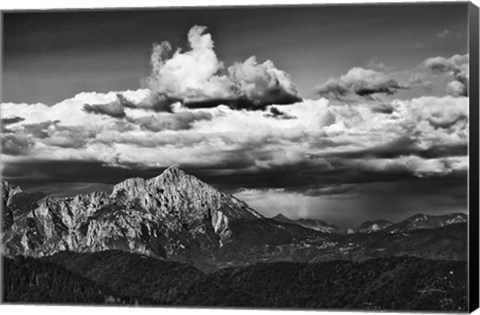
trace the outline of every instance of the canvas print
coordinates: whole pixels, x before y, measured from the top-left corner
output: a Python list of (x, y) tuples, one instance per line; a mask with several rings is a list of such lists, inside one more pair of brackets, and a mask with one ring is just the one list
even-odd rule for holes
[(468, 311), (468, 262), (469, 77), (468, 2), (453, 3), (167, 8), (96, 10), (3, 12), (2, 45), (1, 159), (2, 233), (2, 303), (90, 305), (191, 306), (283, 309), (449, 311)]

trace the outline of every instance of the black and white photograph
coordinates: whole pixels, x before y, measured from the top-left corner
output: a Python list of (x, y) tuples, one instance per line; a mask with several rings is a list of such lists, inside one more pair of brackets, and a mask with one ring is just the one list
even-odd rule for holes
[[(115, 9), (6, 10), (2, 12), (1, 129), (1, 223), (0, 248), (2, 262), (1, 301), (5, 304), (231, 308), (238, 309), (294, 309), (363, 311), (472, 312), (471, 281), (469, 225), (478, 228), (478, 194), (476, 208), (469, 202), (470, 162), (478, 159), (478, 7), (468, 2), (376, 3), (174, 7)], [(471, 16), (476, 16), (477, 42), (472, 44)], [(472, 123), (476, 126), (476, 150), (470, 149)], [(469, 82), (473, 63), (476, 83)]]

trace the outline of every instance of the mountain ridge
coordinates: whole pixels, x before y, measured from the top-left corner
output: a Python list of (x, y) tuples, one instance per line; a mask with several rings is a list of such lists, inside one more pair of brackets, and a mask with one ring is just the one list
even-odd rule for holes
[[(253, 249), (268, 244), (288, 243), (297, 238), (306, 238), (311, 232), (276, 222), (262, 216), (244, 202), (228, 194), (219, 191), (191, 175), (187, 174), (175, 166), (168, 168), (158, 176), (146, 180), (141, 178), (130, 178), (115, 185), (111, 194), (95, 192), (83, 195), (61, 198), (40, 195), (22, 204), (12, 202), (14, 196), (22, 193), (3, 180), (2, 187), (6, 192), (4, 200), (7, 216), (13, 217), (2, 237), (2, 252), (12, 255), (44, 256), (67, 250), (81, 252), (92, 252), (113, 249), (135, 252), (160, 259), (168, 259), (194, 265), (202, 269), (216, 268), (216, 260), (221, 256), (223, 260), (230, 260), (239, 255), (237, 250), (243, 247), (252, 253), (248, 255), (254, 259)], [(22, 216), (14, 217), (12, 213), (22, 213)], [(12, 197), (10, 191), (16, 192)]]
[[(162, 260), (174, 261), (191, 265), (205, 272), (212, 272), (220, 268), (240, 266), (251, 263), (284, 261), (299, 262), (319, 262), (334, 259), (360, 259), (407, 254), (420, 257), (462, 260), (465, 255), (463, 225), (467, 217), (452, 218), (442, 223), (438, 220), (428, 233), (415, 233), (414, 227), (423, 228), (427, 225), (406, 225), (410, 232), (382, 229), (368, 233), (344, 234), (332, 225), (320, 220), (292, 220), (283, 216), (265, 218), (244, 202), (205, 183), (193, 176), (185, 173), (174, 165), (157, 176), (149, 179), (137, 178), (127, 179), (115, 185), (111, 193), (97, 192), (61, 198), (39, 193), (25, 193), (19, 188), (2, 181), (2, 202), (5, 228), (2, 237), (1, 252), (9, 256), (24, 255), (38, 257), (47, 256), (64, 251), (87, 253), (116, 250), (140, 254)], [(447, 231), (451, 238), (442, 238), (437, 230), (448, 226), (455, 226)], [(442, 253), (440, 248), (448, 248), (448, 252)], [(389, 244), (394, 244), (395, 250), (390, 250)]]

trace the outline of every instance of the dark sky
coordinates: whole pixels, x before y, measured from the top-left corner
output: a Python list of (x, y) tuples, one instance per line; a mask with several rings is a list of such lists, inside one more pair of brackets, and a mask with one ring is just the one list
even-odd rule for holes
[[(152, 43), (167, 40), (175, 47), (186, 47), (186, 32), (195, 24), (207, 26), (214, 37), (217, 55), (227, 66), (255, 54), (260, 62), (270, 58), (278, 67), (291, 75), (302, 96), (312, 98), (312, 88), (332, 77), (338, 77), (354, 66), (362, 66), (375, 59), (389, 66), (403, 69), (415, 67), (428, 57), (467, 53), (467, 6), (463, 4), (420, 4), (292, 7), (284, 8), (192, 9), (179, 9), (112, 11), (9, 13), (4, 14), (3, 45), (3, 101), (53, 104), (83, 91), (104, 92), (138, 88), (150, 70), (149, 59)], [(437, 35), (446, 30), (451, 33), (440, 41)], [(405, 95), (419, 94), (423, 91), (407, 91)]]
[[(3, 14), (2, 131), (2, 177), (30, 191), (41, 190), (63, 196), (99, 190), (108, 191), (112, 185), (130, 177), (155, 177), (170, 165), (177, 163), (189, 173), (246, 201), (266, 216), (282, 213), (294, 218), (305, 217), (322, 219), (344, 227), (354, 226), (366, 220), (383, 218), (396, 221), (419, 212), (434, 214), (467, 210), (468, 133), (468, 73), (467, 4), (439, 4), (377, 5), (183, 9), (8, 13)], [(157, 68), (150, 65), (153, 44), (168, 41), (173, 50), (162, 48)], [(203, 24), (207, 29), (193, 28)]]

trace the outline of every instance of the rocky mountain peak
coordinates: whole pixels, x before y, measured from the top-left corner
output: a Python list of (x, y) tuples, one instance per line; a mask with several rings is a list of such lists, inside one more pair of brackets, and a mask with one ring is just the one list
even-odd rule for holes
[[(126, 250), (159, 257), (173, 257), (178, 260), (189, 260), (190, 255), (210, 256), (212, 252), (228, 243), (235, 242), (249, 234), (251, 230), (242, 228), (246, 221), (258, 226), (258, 233), (268, 233), (265, 229), (272, 228), (264, 218), (245, 203), (226, 193), (220, 191), (193, 176), (185, 173), (175, 165), (168, 168), (158, 176), (150, 179), (136, 178), (129, 178), (115, 185), (111, 194), (94, 193), (63, 198), (55, 198), (42, 195), (18, 193), (21, 197), (14, 203), (17, 216), (9, 210), (5, 221), (8, 229), (3, 237), (4, 251), (10, 254), (23, 254), (35, 256), (47, 255), (63, 250), (80, 251), (98, 251), (110, 249)], [(11, 186), (2, 181), (3, 197), (9, 196)], [(9, 200), (4, 199), (4, 205), (9, 204)]]
[(178, 185), (183, 182), (184, 183), (188, 182), (195, 186), (207, 186), (195, 177), (187, 174), (182, 170), (176, 164), (171, 166), (166, 169), (158, 176), (150, 179), (146, 181), (147, 186), (151, 187), (158, 187), (173, 186)]
[(146, 186), (146, 181), (142, 178), (129, 178), (120, 183), (114, 185), (113, 190), (111, 196), (112, 198), (116, 198), (123, 194), (130, 199), (136, 198), (145, 192)]
[(12, 196), (23, 191), (22, 190), (19, 186), (14, 186), (8, 183), (6, 180), (2, 179), (1, 180), (1, 188), (2, 198), (4, 201), (4, 203), (7, 203), (9, 199), (10, 200)]

